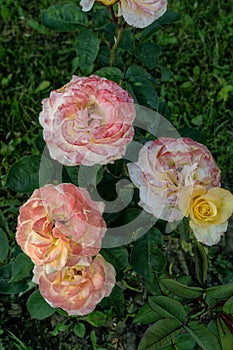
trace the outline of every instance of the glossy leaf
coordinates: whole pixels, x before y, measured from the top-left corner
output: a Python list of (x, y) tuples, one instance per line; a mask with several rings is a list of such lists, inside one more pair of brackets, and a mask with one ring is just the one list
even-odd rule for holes
[(174, 318), (180, 322), (184, 322), (186, 317), (186, 313), (184, 307), (177, 301), (171, 298), (164, 296), (152, 296), (154, 297), (149, 297), (148, 300), (149, 304), (154, 311), (158, 314), (159, 314), (161, 318)]
[(106, 7), (105, 7), (93, 13), (92, 18), (92, 26), (97, 30), (104, 28), (111, 20), (111, 17), (109, 12)]
[(148, 233), (142, 236), (142, 237), (135, 241), (133, 248), (131, 252), (130, 262), (134, 270), (145, 278), (150, 280), (153, 276), (153, 273), (160, 273), (165, 269), (166, 265), (166, 259), (164, 255), (161, 251), (157, 246), (156, 234), (157, 228), (153, 228), (148, 231)]
[(146, 324), (153, 323), (157, 321), (161, 318), (159, 314), (155, 312), (149, 304), (146, 304), (142, 306), (142, 307), (137, 313), (134, 318), (133, 322), (136, 323)]
[(19, 253), (21, 254), (18, 254), (14, 261), (12, 263), (12, 269), (10, 282), (17, 282), (25, 278), (29, 273), (32, 269), (34, 265), (29, 257), (23, 253)]
[(153, 325), (147, 329), (141, 340), (139, 345), (138, 350), (161, 350), (163, 346), (168, 345), (175, 337), (180, 332), (181, 328), (180, 322), (176, 320), (173, 318), (166, 318), (158, 321)]
[(220, 318), (221, 319), (217, 319), (217, 327), (219, 335), (221, 347), (222, 350), (227, 350), (232, 348), (233, 344), (233, 335), (231, 331), (228, 328), (224, 321)]
[(217, 299), (222, 299), (231, 297), (233, 294), (233, 282), (223, 285), (214, 287), (212, 287), (205, 289), (205, 292), (207, 295)]
[(228, 314), (232, 314), (233, 316), (233, 296), (224, 304), (223, 309), (223, 311)]
[(36, 319), (41, 320), (52, 315), (55, 311), (55, 309), (50, 306), (41, 295), (39, 291), (40, 290), (37, 290), (31, 294), (28, 299), (27, 304), (27, 308), (30, 314), (31, 318), (35, 318)]
[(197, 321), (193, 321), (188, 323), (188, 325), (184, 327), (185, 329), (193, 338), (201, 348), (203, 350), (221, 350), (217, 337), (208, 329), (202, 324)]
[(125, 28), (122, 34), (121, 40), (120, 41), (118, 45), (118, 48), (125, 49), (123, 50), (129, 51), (133, 50), (135, 46), (135, 38), (133, 33), (132, 32), (132, 28)]
[(94, 311), (92, 312), (83, 318), (84, 319), (90, 324), (95, 327), (100, 327), (105, 325), (106, 321), (106, 315), (102, 312), (98, 311)]
[(162, 285), (171, 292), (175, 295), (181, 297), (190, 299), (199, 297), (202, 295), (203, 289), (198, 287), (190, 287), (184, 284), (174, 280), (170, 279), (162, 279), (161, 282)]
[(157, 109), (158, 107), (158, 98), (157, 93), (154, 86), (155, 81), (154, 79), (146, 70), (141, 67), (136, 65), (131, 65), (128, 69), (126, 73), (126, 78), (127, 82), (131, 85), (138, 102), (140, 104), (144, 106), (149, 107), (153, 109)]
[(183, 334), (178, 334), (174, 342), (177, 350), (196, 350), (196, 343), (194, 339), (187, 333), (181, 333)]
[(27, 282), (25, 279), (18, 282), (10, 282), (12, 267), (12, 263), (9, 263), (9, 264), (1, 266), (0, 269), (0, 293), (5, 294), (17, 294), (26, 290), (27, 290), (28, 286)]
[(159, 57), (161, 50), (160, 44), (159, 46), (158, 44), (151, 42), (143, 42), (143, 43), (137, 46), (135, 53), (135, 57), (140, 61), (143, 66), (149, 69), (154, 69), (158, 63)]
[(42, 12), (42, 24), (46, 27), (50, 29), (54, 30), (58, 32), (65, 32), (72, 31), (82, 26), (87, 26), (88, 22), (88, 18), (86, 13), (82, 11), (80, 7), (73, 3), (63, 4), (57, 4), (50, 7)]
[(0, 260), (4, 260), (7, 257), (9, 249), (9, 245), (8, 238), (5, 232), (0, 228)]
[(208, 263), (208, 259), (204, 248), (200, 242), (196, 242), (195, 251), (195, 260), (196, 272), (198, 280), (201, 283), (199, 284), (204, 284), (207, 276)]
[(103, 67), (95, 72), (96, 75), (103, 77), (110, 80), (114, 81), (118, 83), (122, 80), (124, 75), (122, 71), (118, 68), (114, 67)]
[(86, 29), (78, 33), (76, 40), (76, 54), (78, 58), (79, 62), (79, 66), (82, 71), (84, 71), (88, 69), (96, 59), (99, 49), (99, 44), (100, 42), (98, 36), (90, 29)]
[(14, 191), (22, 193), (31, 192), (39, 187), (39, 173), (41, 157), (34, 155), (25, 156), (15, 163), (13, 165), (10, 169), (8, 174), (6, 183), (6, 187), (11, 189)]
[(74, 326), (74, 331), (75, 335), (81, 338), (83, 338), (85, 335), (86, 329), (84, 324), (80, 322)]
[(123, 317), (124, 313), (124, 303), (125, 303), (123, 290), (117, 285), (115, 285), (109, 297), (104, 298), (99, 304), (104, 310), (108, 308), (112, 308), (115, 314), (119, 317)]
[(114, 248), (110, 248), (104, 249), (106, 248), (101, 249), (101, 252), (100, 252), (107, 261), (115, 267), (117, 275), (117, 279), (119, 279), (122, 274), (122, 270), (123, 270), (128, 267), (129, 267), (128, 256), (128, 252), (126, 248), (122, 246)]

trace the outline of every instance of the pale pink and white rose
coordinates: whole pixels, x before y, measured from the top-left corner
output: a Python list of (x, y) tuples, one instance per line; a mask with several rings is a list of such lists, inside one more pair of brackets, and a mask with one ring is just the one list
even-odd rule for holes
[(233, 196), (229, 191), (219, 187), (214, 187), (207, 190), (204, 186), (196, 185), (194, 186), (188, 186), (183, 188), (180, 195), (180, 209), (185, 216), (190, 218), (190, 226), (198, 241), (210, 246), (219, 242), (222, 236), (227, 229), (228, 220), (233, 213)]
[[(144, 0), (118, 0), (120, 1), (112, 0), (99, 0), (98, 2), (102, 3), (103, 5), (108, 6), (118, 3), (118, 16), (123, 16), (124, 19), (128, 24), (138, 28), (142, 28), (146, 27), (159, 18), (166, 12), (167, 8), (167, 0), (150, 0), (152, 1)], [(93, 6), (95, 0), (81, 0), (80, 4), (83, 11), (89, 11)]]
[(133, 183), (140, 190), (140, 200), (139, 204), (147, 212), (153, 214), (156, 218), (165, 220), (169, 222), (176, 222), (181, 220), (184, 216), (179, 207), (179, 198), (182, 187), (190, 185), (201, 185), (207, 188), (220, 186), (220, 172), (209, 150), (203, 145), (188, 138), (180, 138), (176, 139), (170, 138), (160, 138), (156, 140), (148, 142), (140, 149), (138, 162), (128, 164), (129, 175)]
[(24, 205), (20, 209), (18, 220), (16, 238), (17, 242), (25, 254), (27, 254), (36, 265), (45, 265), (47, 274), (57, 270), (62, 270), (65, 265), (72, 266), (79, 260), (80, 256), (92, 256), (97, 254), (101, 247), (101, 242), (106, 230), (106, 224), (102, 217), (104, 206), (103, 202), (94, 202), (90, 197), (86, 189), (77, 187), (72, 184), (64, 184), (56, 185), (49, 184), (34, 191), (32, 195)]
[(95, 75), (88, 77), (83, 77), (73, 76), (71, 81), (60, 89), (52, 91), (49, 98), (42, 100), (43, 108), (39, 118), (40, 123), (43, 127), (43, 135), (52, 158), (65, 165), (72, 166), (81, 164), (89, 166), (97, 164), (103, 164), (112, 163), (116, 160), (124, 157), (126, 150), (127, 144), (132, 141), (134, 134), (134, 129), (132, 125), (135, 115), (135, 106), (132, 98), (127, 91), (121, 88), (117, 83)]
[(99, 253), (93, 260), (89, 257), (84, 257), (79, 260), (75, 266), (65, 266), (61, 271), (57, 271), (51, 274), (47, 274), (43, 266), (36, 265), (33, 271), (34, 273), (33, 282), (39, 284), (39, 289), (41, 294), (50, 305), (55, 308), (60, 308), (66, 311), (70, 315), (85, 315), (93, 311), (101, 300), (105, 297), (109, 296), (115, 284), (115, 270), (113, 266), (107, 262), (105, 260)]

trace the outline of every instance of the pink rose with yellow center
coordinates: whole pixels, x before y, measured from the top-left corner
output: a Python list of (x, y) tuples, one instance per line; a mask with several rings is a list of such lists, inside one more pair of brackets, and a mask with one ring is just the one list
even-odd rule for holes
[(217, 187), (211, 188), (207, 190), (204, 186), (189, 186), (188, 187), (184, 187), (180, 195), (180, 209), (186, 217), (190, 216), (190, 225), (197, 239), (201, 242), (210, 246), (219, 242), (220, 238), (227, 229), (227, 221), (233, 213), (233, 195), (227, 190)]
[(190, 185), (202, 185), (208, 188), (211, 187), (220, 186), (220, 172), (209, 150), (204, 146), (188, 138), (181, 138), (177, 139), (169, 138), (160, 138), (156, 140), (148, 142), (140, 150), (138, 162), (128, 164), (129, 174), (132, 181), (140, 191), (140, 200), (139, 204), (146, 211), (152, 214), (156, 217), (171, 222), (178, 221), (182, 219), (184, 215), (179, 208), (179, 198), (182, 187)]
[(100, 251), (102, 237), (104, 236), (106, 229), (106, 224), (102, 217), (104, 206), (103, 202), (94, 202), (90, 197), (86, 189), (76, 187), (72, 184), (66, 184), (54, 185), (50, 184), (34, 191), (32, 195), (24, 205), (20, 209), (20, 213), (18, 219), (16, 239), (21, 248), (32, 260), (36, 265), (45, 265), (47, 274), (57, 270), (62, 270), (65, 265), (73, 265), (79, 260), (80, 256), (90, 256), (95, 255)]
[(86, 257), (82, 258), (73, 266), (65, 266), (61, 271), (57, 271), (48, 275), (43, 267), (44, 266), (34, 266), (34, 273), (33, 282), (39, 284), (39, 289), (41, 294), (50, 305), (55, 308), (61, 308), (66, 311), (69, 315), (85, 315), (93, 311), (98, 303), (105, 297), (109, 296), (115, 283), (115, 271), (113, 266), (104, 260), (104, 259), (99, 253), (94, 259)]
[[(99, 2), (106, 6), (109, 6), (118, 3), (118, 16), (123, 16), (124, 20), (130, 25), (135, 26), (133, 27), (143, 28), (149, 25), (164, 14), (167, 9), (167, 0), (151, 0), (153, 1), (143, 0), (99, 0)], [(95, 1), (96, 0), (81, 0), (80, 4), (83, 11), (89, 11), (92, 7)]]
[(42, 101), (43, 109), (39, 117), (40, 124), (43, 126), (43, 135), (52, 158), (63, 164), (72, 166), (80, 164), (86, 165), (103, 164), (112, 163), (117, 159), (122, 158), (125, 154), (127, 144), (133, 139), (134, 133), (134, 129), (132, 125), (135, 115), (135, 107), (132, 97), (116, 83), (95, 75), (88, 77), (83, 77), (73, 76), (71, 81), (61, 88), (50, 93), (50, 97)]

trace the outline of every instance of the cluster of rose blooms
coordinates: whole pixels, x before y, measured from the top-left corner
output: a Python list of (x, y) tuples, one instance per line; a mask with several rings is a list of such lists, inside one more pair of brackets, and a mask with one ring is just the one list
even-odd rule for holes
[[(102, 217), (105, 204), (92, 200), (86, 189), (63, 183), (58, 185), (49, 184), (35, 190), (30, 198), (20, 209), (16, 238), (19, 245), (35, 264), (33, 281), (38, 284), (41, 294), (52, 307), (62, 308), (71, 315), (84, 315), (94, 310), (102, 298), (110, 294), (115, 283), (115, 269), (99, 254), (102, 239), (106, 231), (106, 224)], [(140, 192), (140, 206), (147, 212), (170, 223), (177, 223), (185, 216), (189, 218), (190, 227), (198, 240), (208, 245), (216, 244), (227, 228), (227, 221), (233, 211), (233, 197), (230, 192), (220, 187), (220, 172), (211, 154), (206, 147), (188, 138), (180, 138), (176, 139), (163, 137), (146, 143), (141, 148), (137, 162), (128, 164), (129, 177)], [(72, 80), (60, 89), (51, 92), (50, 97), (42, 101), (43, 107), (39, 120), (43, 128), (43, 135), (52, 158), (67, 166), (105, 164), (112, 163), (116, 160), (124, 157), (127, 145), (133, 140), (134, 134), (133, 122), (136, 114), (136, 109), (132, 97), (116, 83), (95, 75), (88, 77), (73, 76)]]

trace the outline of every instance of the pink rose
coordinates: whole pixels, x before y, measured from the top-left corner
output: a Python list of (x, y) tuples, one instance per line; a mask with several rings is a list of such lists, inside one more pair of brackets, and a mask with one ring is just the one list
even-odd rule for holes
[(42, 266), (34, 266), (34, 273), (33, 282), (39, 284), (39, 289), (41, 294), (50, 305), (55, 308), (61, 308), (66, 311), (69, 315), (85, 315), (93, 311), (98, 303), (105, 297), (109, 296), (115, 283), (115, 271), (113, 266), (104, 260), (104, 258), (99, 254), (93, 260), (89, 257), (82, 258), (75, 266), (65, 266), (62, 271), (57, 271), (51, 274), (47, 274), (45, 270)]
[(148, 142), (143, 146), (139, 154), (139, 158), (137, 163), (128, 164), (129, 174), (132, 181), (140, 190), (140, 205), (148, 212), (152, 214), (156, 217), (171, 222), (181, 220), (184, 216), (179, 207), (179, 198), (182, 187), (190, 185), (201, 185), (207, 188), (220, 186), (220, 171), (216, 165), (212, 155), (206, 147), (188, 138), (181, 138), (177, 139), (167, 138), (161, 138), (154, 141)]
[(99, 252), (101, 245), (101, 240), (106, 230), (106, 224), (102, 217), (104, 206), (102, 202), (95, 203), (90, 197), (86, 189), (78, 188), (72, 184), (61, 184), (57, 186), (50, 184), (34, 191), (32, 195), (25, 204), (21, 206), (18, 221), (16, 237), (17, 242), (21, 248), (32, 260), (36, 265), (46, 265), (46, 272), (49, 273), (62, 269), (65, 265), (73, 265), (79, 260), (80, 256), (90, 256), (95, 255)]
[[(136, 0), (118, 0), (118, 17), (122, 15), (125, 20), (128, 24), (139, 28), (143, 28), (149, 25), (164, 14), (167, 9), (167, 0), (154, 0), (150, 1)], [(80, 4), (83, 11), (89, 11), (92, 7), (95, 1), (96, 0), (81, 0)], [(116, 0), (99, 0), (99, 2), (107, 6), (112, 5), (117, 2)]]
[(44, 129), (43, 134), (51, 156), (54, 159), (63, 164), (72, 166), (77, 164), (90, 165), (111, 163), (124, 156), (127, 144), (133, 139), (134, 131), (132, 124), (135, 116), (135, 107), (132, 97), (116, 83), (95, 75), (88, 77), (81, 77), (73, 76), (70, 82), (61, 88), (50, 93), (50, 97), (42, 101), (43, 109), (39, 116), (39, 120)]

